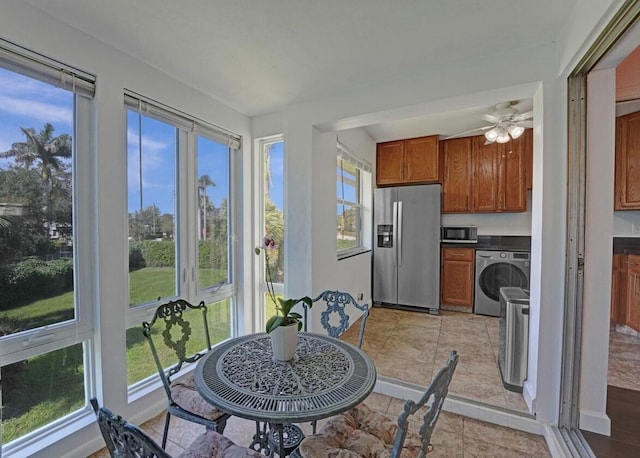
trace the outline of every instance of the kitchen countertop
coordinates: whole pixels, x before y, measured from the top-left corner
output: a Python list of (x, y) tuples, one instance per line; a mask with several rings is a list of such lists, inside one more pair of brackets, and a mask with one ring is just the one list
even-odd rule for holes
[[(478, 235), (478, 243), (448, 243), (442, 242), (440, 247), (446, 247), (473, 248), (477, 250), (512, 251), (523, 251), (530, 252), (531, 240), (531, 236), (506, 236)], [(636, 240), (640, 241), (640, 237)]]
[(613, 254), (640, 254), (640, 237), (613, 237)]

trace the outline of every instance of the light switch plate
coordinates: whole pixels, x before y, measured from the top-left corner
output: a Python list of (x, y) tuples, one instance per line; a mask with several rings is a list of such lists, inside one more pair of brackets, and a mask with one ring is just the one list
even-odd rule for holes
[(634, 223), (632, 223), (632, 233), (635, 234), (640, 234), (640, 224)]

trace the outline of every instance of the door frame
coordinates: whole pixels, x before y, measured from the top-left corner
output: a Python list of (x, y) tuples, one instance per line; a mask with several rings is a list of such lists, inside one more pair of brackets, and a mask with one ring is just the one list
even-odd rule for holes
[(562, 364), (558, 427), (563, 441), (571, 450), (573, 456), (594, 456), (579, 429), (579, 396), (582, 350), (582, 319), (583, 307), (586, 193), (587, 115), (587, 75), (630, 28), (634, 25), (640, 16), (640, 0), (627, 0), (605, 28), (582, 58), (568, 77), (568, 146), (567, 223), (566, 245), (567, 249), (567, 262), (565, 272), (565, 304), (563, 330)]

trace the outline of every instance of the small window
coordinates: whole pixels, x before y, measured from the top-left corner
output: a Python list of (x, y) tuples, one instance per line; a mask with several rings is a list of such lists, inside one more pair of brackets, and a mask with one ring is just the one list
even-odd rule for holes
[(365, 163), (357, 159), (342, 145), (338, 143), (337, 170), (337, 250), (339, 259), (366, 250), (367, 246), (364, 228), (371, 225), (366, 223), (366, 218), (370, 217), (366, 207), (370, 199), (366, 198), (371, 195), (370, 167)]

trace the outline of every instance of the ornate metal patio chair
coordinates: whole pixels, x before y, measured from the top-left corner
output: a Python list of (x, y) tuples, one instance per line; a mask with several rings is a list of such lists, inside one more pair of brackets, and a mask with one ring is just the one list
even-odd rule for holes
[[(414, 457), (422, 458), (433, 449), (431, 437), (448, 391), (448, 387), (458, 362), (458, 353), (452, 351), (445, 366), (436, 375), (418, 402), (409, 400), (405, 402), (404, 410), (395, 421), (372, 410), (363, 403), (345, 413), (332, 418), (324, 425), (320, 433), (305, 438), (300, 445), (299, 452), (303, 458), (311, 458), (345, 456), (381, 456), (389, 454), (391, 458), (399, 458), (402, 453)], [(409, 429), (409, 419), (418, 412), (421, 419), (421, 426), (418, 432)]]
[[(124, 458), (132, 457), (141, 458), (171, 458), (171, 456), (166, 452), (141, 429), (134, 425), (129, 423), (120, 416), (115, 414), (105, 407), (99, 407), (97, 400), (93, 397), (90, 402), (96, 414), (99, 427), (111, 457)], [(236, 445), (229, 439), (214, 431), (207, 431), (196, 438), (180, 457), (182, 458), (223, 457), (236, 458), (265, 458), (262, 454), (250, 449)]]
[[(323, 292), (313, 300), (315, 306), (316, 302), (322, 301), (326, 304), (326, 308), (321, 312), (321, 325), (328, 331), (328, 335), (337, 338), (349, 328), (349, 316), (345, 311), (345, 306), (351, 304), (357, 309), (362, 311), (359, 337), (357, 343), (358, 348), (361, 348), (365, 330), (366, 320), (369, 315), (369, 308), (368, 304), (361, 305), (357, 303), (349, 293), (338, 291), (327, 290)], [(304, 330), (307, 331), (308, 307), (304, 303)], [(332, 324), (332, 314), (336, 314), (340, 322), (336, 325)]]
[[(153, 357), (168, 398), (168, 404), (162, 441), (162, 449), (166, 446), (169, 426), (171, 415), (203, 425), (208, 429), (222, 434), (230, 415), (218, 410), (201, 397), (196, 389), (192, 372), (183, 379), (173, 380), (173, 378), (183, 367), (196, 362), (211, 349), (211, 344), (207, 320), (207, 309), (203, 300), (195, 306), (181, 299), (158, 306), (151, 322), (143, 322), (142, 327), (144, 335), (149, 343)], [(187, 344), (192, 333), (191, 323), (184, 318), (187, 313), (196, 314), (201, 311), (206, 342), (206, 348), (202, 351), (187, 356)], [(163, 342), (177, 362), (172, 366), (165, 369), (160, 359), (152, 336), (153, 330), (160, 328)]]
[[(350, 304), (362, 311), (360, 330), (357, 344), (358, 348), (362, 347), (366, 321), (369, 315), (369, 308), (368, 304), (361, 305), (348, 293), (335, 290), (326, 290), (313, 299), (313, 303), (321, 301), (325, 303), (326, 307), (321, 313), (321, 323), (325, 330), (327, 330), (329, 336), (337, 338), (345, 332), (349, 327), (349, 316), (345, 311), (345, 306)], [(304, 309), (304, 331), (307, 331), (308, 321), (308, 308), (307, 304), (303, 303)], [(332, 314), (336, 314), (339, 321), (337, 325), (332, 324)], [(317, 421), (311, 422), (313, 435), (316, 432)]]

